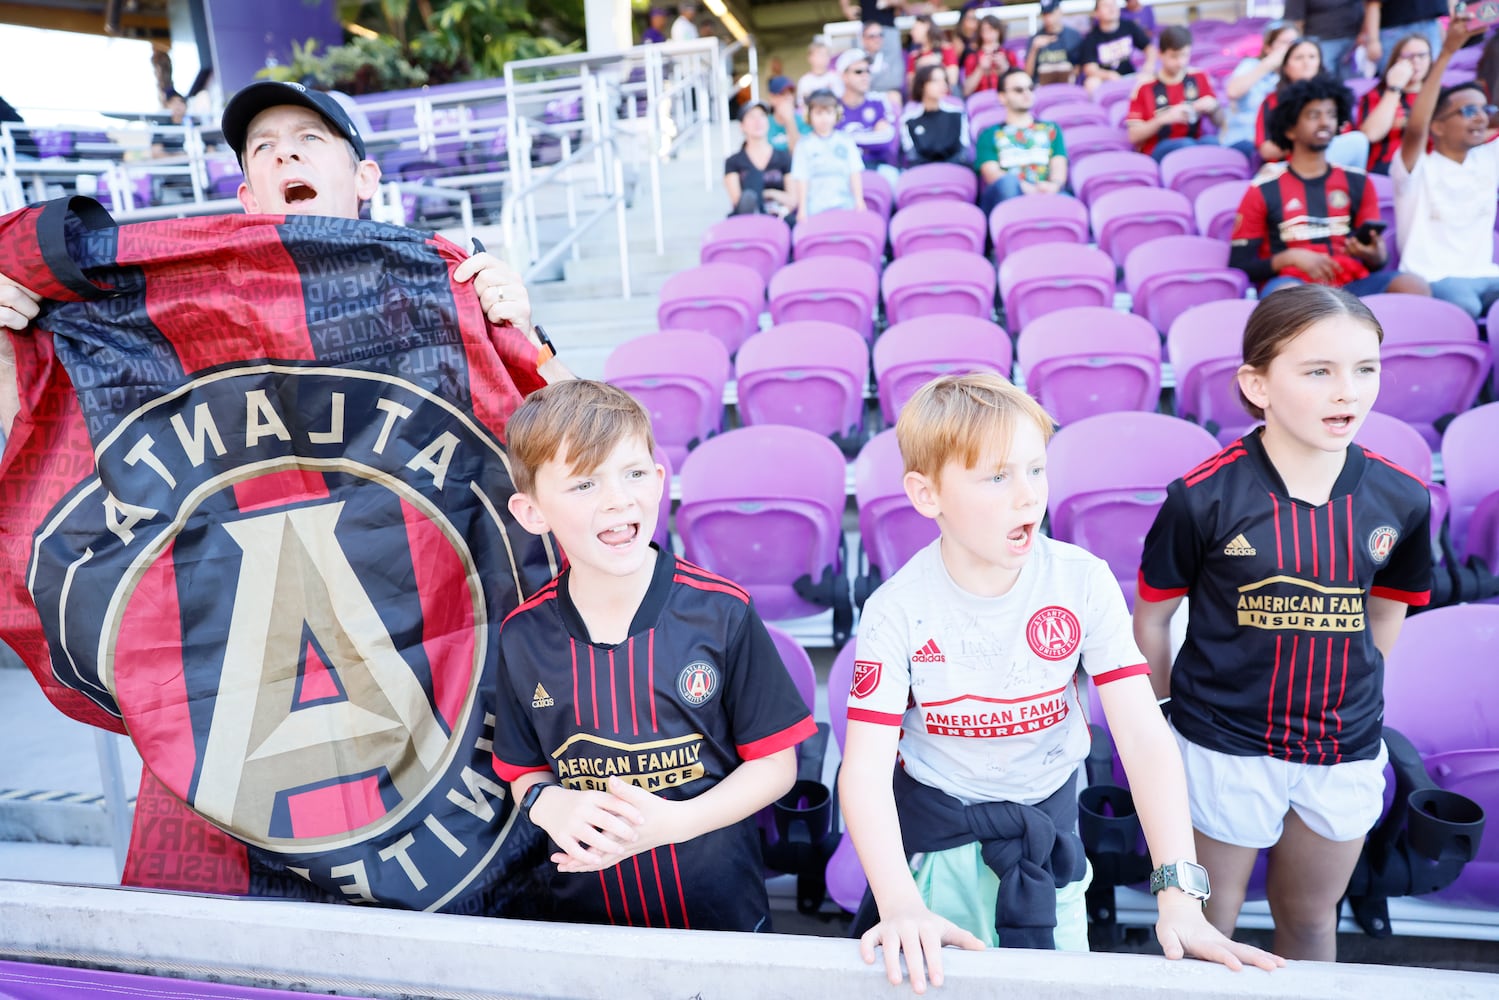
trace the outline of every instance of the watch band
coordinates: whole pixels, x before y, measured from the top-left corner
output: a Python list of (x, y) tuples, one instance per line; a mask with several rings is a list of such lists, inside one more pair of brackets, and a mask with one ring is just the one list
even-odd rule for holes
[(551, 781), (538, 781), (529, 788), (522, 798), (519, 805), (521, 813), (529, 819), (531, 811), (540, 795), (547, 789), (558, 783)]
[(1149, 888), (1153, 896), (1169, 888), (1177, 888), (1190, 897), (1205, 903), (1212, 893), (1207, 870), (1197, 863), (1188, 861), (1179, 861), (1162, 865), (1152, 871), (1149, 878)]
[(557, 349), (541, 324), (533, 324), (533, 330), (542, 345), (538, 348), (537, 363), (538, 369), (557, 356)]

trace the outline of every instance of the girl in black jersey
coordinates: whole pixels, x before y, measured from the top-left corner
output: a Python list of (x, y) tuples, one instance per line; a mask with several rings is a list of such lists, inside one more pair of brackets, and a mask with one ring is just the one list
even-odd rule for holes
[[(1238, 387), (1247, 410), (1266, 424), (1175, 481), (1145, 542), (1134, 621), (1136, 641), (1151, 665), (1158, 695), (1171, 694), (1171, 720), (1183, 750), (1199, 859), (1210, 871), (1214, 889), (1206, 914), (1227, 935), (1234, 927), (1259, 850), (1269, 848), (1267, 893), (1275, 923), (1274, 950), (1288, 958), (1335, 960), (1337, 909), (1368, 832), (1382, 811), (1384, 748), (1381, 738), (1383, 659), (1398, 635), (1408, 606), (1428, 603), (1430, 587), (1429, 494), (1417, 478), (1352, 442), (1379, 391), (1381, 327), (1363, 302), (1338, 288), (1310, 284), (1275, 291), (1257, 307), (1246, 326)], [(1183, 596), (1190, 596), (1188, 631), (1174, 664), (1169, 624)]]

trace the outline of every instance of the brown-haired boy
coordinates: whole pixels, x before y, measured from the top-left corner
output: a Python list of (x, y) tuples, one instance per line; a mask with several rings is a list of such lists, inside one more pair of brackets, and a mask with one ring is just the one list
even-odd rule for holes
[(531, 394), (507, 424), (507, 441), (516, 489), (508, 508), (527, 531), (554, 534), (570, 565), (504, 620), (500, 634), (501, 667), (494, 751), (496, 768), (525, 813), (555, 843), (551, 914), (569, 921), (746, 931), (768, 929), (769, 913), (754, 814), (790, 789), (795, 777), (795, 746), (816, 728), (745, 590), (651, 545), (663, 486), (648, 415), (631, 396), (606, 383), (580, 380), (556, 383)]

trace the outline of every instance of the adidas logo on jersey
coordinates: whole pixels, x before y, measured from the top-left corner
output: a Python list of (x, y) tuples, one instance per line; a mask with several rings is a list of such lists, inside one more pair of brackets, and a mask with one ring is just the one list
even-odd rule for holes
[(542, 684), (538, 683), (534, 691), (532, 705), (533, 709), (538, 709), (554, 706), (554, 700), (546, 691)]
[(946, 658), (933, 639), (929, 639), (926, 644), (911, 657), (912, 663), (946, 663)]
[(1224, 555), (1245, 557), (1257, 555), (1257, 551), (1248, 541), (1242, 533), (1228, 543), (1224, 550)]

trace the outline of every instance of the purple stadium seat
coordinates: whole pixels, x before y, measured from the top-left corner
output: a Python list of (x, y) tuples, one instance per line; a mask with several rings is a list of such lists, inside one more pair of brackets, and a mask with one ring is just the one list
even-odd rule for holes
[(851, 689), (856, 660), (856, 643), (849, 643), (839, 652), (830, 668), (827, 683), (828, 704), (830, 728), (841, 754), (845, 747), (847, 724), (847, 701)]
[(742, 265), (727, 263), (711, 263), (680, 271), (668, 278), (661, 289), (657, 323), (663, 329), (692, 329), (709, 333), (718, 338), (731, 356), (757, 328), (765, 297), (765, 284), (758, 272)]
[(1107, 110), (1090, 100), (1083, 100), (1054, 104), (1047, 109), (1044, 119), (1058, 126), (1065, 132), (1070, 129), (1082, 125), (1091, 125), (1106, 126), (1110, 124)]
[(1194, 214), (1198, 232), (1204, 236), (1225, 241), (1230, 239), (1238, 208), (1248, 187), (1248, 183), (1244, 181), (1225, 181), (1200, 190), (1194, 201)]
[(1479, 341), (1476, 323), (1459, 307), (1438, 299), (1412, 295), (1382, 294), (1363, 298), (1386, 332), (1381, 349), (1381, 388), (1373, 406), (1414, 426), (1435, 447), (1441, 438), (1436, 425), (1451, 415), (1463, 413), (1475, 403), (1492, 366), (1491, 351)]
[(792, 242), (795, 258), (799, 261), (820, 256), (852, 257), (879, 269), (883, 264), (887, 224), (884, 216), (867, 211), (835, 209), (823, 212), (799, 221), (792, 233)]
[[(1032, 115), (1038, 120), (1053, 120), (1045, 113), (1051, 108), (1058, 105), (1074, 103), (1092, 103), (1092, 97), (1083, 85), (1062, 82), (1045, 84), (1036, 87)], [(1068, 138), (1069, 155), (1071, 152), (1070, 132)]]
[(874, 345), (873, 362), (882, 416), (888, 426), (893, 426), (905, 402), (925, 383), (938, 376), (983, 371), (995, 371), (1008, 378), (1012, 368), (1012, 344), (1004, 330), (990, 321), (967, 315), (928, 315), (889, 327)]
[(1216, 300), (1242, 298), (1249, 285), (1244, 271), (1228, 266), (1229, 244), (1201, 236), (1171, 236), (1149, 241), (1134, 248), (1124, 261), (1125, 286), (1132, 296), (1132, 311), (1147, 318), (1158, 330), (1166, 331), (1181, 313), (1192, 306)]
[[(867, 886), (867, 881), (850, 837), (845, 835), (839, 843), (825, 870), (826, 884), (829, 897), (846, 912), (855, 912), (859, 907)], [(856, 642), (849, 642), (839, 652), (830, 669), (827, 685), (829, 720), (832, 731), (841, 754), (845, 745), (847, 725), (847, 703), (856, 661)]]
[(1449, 69), (1466, 69), (1471, 70), (1475, 69), (1480, 58), (1482, 50), (1482, 46), (1470, 46), (1460, 50), (1452, 56), (1449, 62)]
[(772, 624), (767, 624), (766, 629), (776, 649), (795, 684), (809, 711), (816, 711), (816, 689), (817, 681), (814, 667), (806, 650), (799, 641), (782, 629)]
[[(1499, 567), (1499, 490), (1487, 495), (1477, 505), (1467, 524), (1463, 538), (1459, 540), (1456, 547), (1459, 560), (1466, 560), (1473, 557), (1483, 560), (1487, 567)], [(1433, 519), (1436, 515), (1437, 492), (1433, 488)], [(1491, 600), (1484, 603), (1495, 603)]]
[(928, 163), (907, 168), (900, 175), (895, 187), (895, 204), (897, 211), (920, 201), (939, 199), (950, 199), (972, 204), (977, 199), (977, 176), (973, 169), (965, 165), (950, 163)]
[(1119, 119), (1123, 121), (1123, 113), (1127, 112), (1128, 104), (1139, 81), (1137, 77), (1127, 76), (1118, 79), (1105, 81), (1098, 87), (1093, 96), (1093, 100), (1107, 111), (1119, 107), (1124, 109)]
[(723, 429), (723, 391), (731, 372), (728, 352), (720, 341), (705, 332), (686, 330), (668, 330), (633, 338), (617, 346), (605, 361), (604, 379), (632, 394), (649, 411), (656, 440), (672, 467), (679, 469), (689, 450)]
[(1024, 376), (1026, 390), (1039, 401), (1059, 424), (1066, 425), (1095, 414), (1125, 410), (1155, 411), (1159, 403), (1161, 386), (1161, 340), (1155, 329), (1144, 319), (1103, 307), (1087, 306), (1054, 311), (1031, 322), (1020, 335), (1016, 347), (1018, 365)]
[(1475, 509), (1486, 496), (1499, 490), (1499, 464), (1494, 461), (1494, 442), (1499, 439), (1499, 403), (1490, 403), (1457, 415), (1443, 432), (1440, 450), (1443, 458), (1444, 480), (1450, 502), (1449, 518), (1452, 538), (1463, 539)]
[(799, 320), (817, 320), (836, 323), (857, 331), (867, 342), (873, 338), (873, 317), (879, 294), (878, 270), (861, 260), (829, 255), (795, 261), (779, 270), (770, 282), (770, 312), (774, 323), (778, 325)]
[(982, 109), (1002, 106), (999, 93), (996, 89), (977, 90), (967, 97), (965, 104), (967, 112), (970, 117)]
[(1055, 242), (1085, 244), (1089, 242), (1089, 226), (1087, 209), (1079, 200), (1063, 194), (1036, 194), (1003, 201), (991, 211), (988, 222), (996, 263), (1001, 264), (1010, 253), (1034, 245)]
[(1109, 191), (1124, 187), (1159, 187), (1159, 166), (1150, 156), (1136, 152), (1099, 153), (1079, 163), (1073, 163), (1069, 179), (1070, 186), (1084, 204), (1089, 206), (1101, 196)]
[(791, 239), (790, 229), (777, 216), (763, 215), (735, 215), (711, 226), (704, 234), (700, 256), (700, 263), (728, 262), (748, 266), (758, 273), (766, 284), (778, 268), (788, 261)]
[(1090, 207), (1091, 228), (1096, 238), (1099, 249), (1110, 255), (1116, 264), (1122, 266), (1129, 252), (1142, 243), (1165, 236), (1196, 235), (1191, 203), (1185, 195), (1162, 188), (1125, 188), (1110, 191), (1096, 198)]
[(867, 210), (873, 212), (882, 220), (889, 219), (894, 203), (894, 189), (890, 182), (876, 170), (865, 170), (861, 175), (863, 193)]
[(1176, 415), (1204, 426), (1224, 445), (1237, 439), (1257, 424), (1240, 403), (1236, 373), (1242, 362), (1242, 340), (1244, 327), (1257, 302), (1241, 299), (1225, 299), (1195, 306), (1182, 312), (1171, 325), (1166, 340), (1167, 357), (1174, 371), (1175, 385), (1173, 396)]
[(1048, 448), (1048, 472), (1050, 484), (1050, 536), (1079, 545), (1108, 562), (1129, 603), (1133, 605), (1144, 538), (1166, 496), (1167, 485), (1213, 454), (1220, 447), (1211, 434), (1194, 424), (1158, 413), (1116, 412), (1087, 418), (1060, 428)]
[(1094, 248), (1065, 243), (1045, 243), (1009, 253), (998, 267), (1000, 293), (1004, 304), (1008, 327), (1013, 331), (1023, 330), (1026, 324), (1035, 318), (1058, 309), (1088, 305), (1111, 307), (1115, 291), (1115, 264), (1105, 253)]
[(833, 607), (835, 643), (845, 640), (852, 618), (851, 596), (844, 572), (842, 522), (845, 499), (845, 457), (827, 437), (795, 426), (762, 425), (732, 430), (708, 440), (691, 453), (680, 469), (681, 500), (675, 522), (686, 559), (735, 581), (752, 595), (761, 615), (768, 620), (806, 617)]
[(1431, 532), (1433, 540), (1438, 539), (1448, 506), (1446, 487), (1433, 482), (1433, 456), (1430, 446), (1420, 432), (1398, 418), (1375, 410), (1370, 410), (1356, 436), (1356, 442), (1422, 480), (1431, 492)]
[(969, 119), (970, 133), (976, 143), (978, 137), (989, 128), (1002, 124), (1006, 121), (1007, 113), (1004, 107), (997, 105), (989, 105), (972, 112)]
[(932, 250), (959, 250), (981, 255), (984, 251), (986, 221), (982, 211), (975, 204), (949, 199), (919, 201), (897, 212), (891, 221), (889, 230), (893, 256), (898, 258), (914, 253)]
[(806, 428), (822, 435), (856, 441), (863, 427), (864, 390), (870, 368), (869, 347), (859, 334), (846, 327), (827, 322), (802, 321), (771, 327), (748, 340), (735, 359), (738, 414), (742, 425), (784, 424)]
[(1380, 81), (1376, 78), (1355, 77), (1344, 81), (1353, 96), (1353, 104), (1355, 108), (1364, 95), (1377, 87)]
[(1069, 162), (1074, 165), (1084, 159), (1101, 153), (1114, 152), (1131, 152), (1134, 148), (1130, 142), (1126, 131), (1113, 125), (1079, 125), (1067, 130), (1065, 137), (1066, 149)]
[(904, 465), (893, 427), (873, 437), (860, 451), (854, 465), (856, 502), (858, 506), (862, 556), (856, 599), (860, 602), (880, 583), (888, 579), (918, 551), (938, 536), (937, 523), (915, 511), (904, 489)]
[[(1475, 680), (1469, 665), (1494, 663), (1499, 655), (1499, 607), (1482, 603), (1437, 608), (1408, 619), (1387, 659), (1385, 673), (1385, 723), (1405, 735), (1418, 750), (1430, 775), (1441, 788), (1472, 798), (1484, 809), (1492, 829), (1493, 817), (1499, 814), (1499, 685)], [(1429, 897), (1455, 905), (1499, 909), (1499, 836), (1482, 836), (1475, 859), (1469, 862), (1453, 884)]]
[(936, 314), (964, 314), (987, 320), (994, 315), (995, 268), (980, 254), (957, 250), (931, 250), (902, 257), (888, 264), (881, 280), (882, 291), (888, 323), (895, 324), (920, 316)]
[(1208, 187), (1230, 180), (1247, 182), (1251, 176), (1251, 166), (1247, 158), (1239, 151), (1228, 147), (1205, 145), (1191, 145), (1170, 152), (1161, 160), (1161, 180), (1164, 187), (1181, 193), (1192, 199)]

